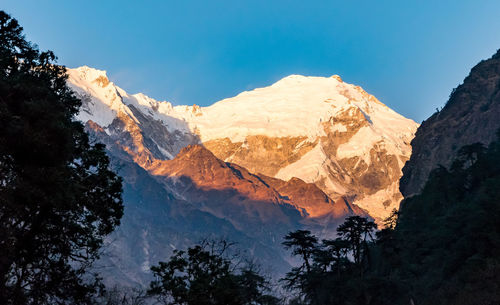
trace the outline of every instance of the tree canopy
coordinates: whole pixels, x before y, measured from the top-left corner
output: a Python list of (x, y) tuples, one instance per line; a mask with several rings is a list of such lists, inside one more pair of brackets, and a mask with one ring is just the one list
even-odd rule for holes
[(90, 302), (90, 295), (95, 289), (95, 279), (86, 273), (89, 265), (96, 259), (104, 237), (118, 225), (123, 212), (121, 179), (108, 169), (109, 161), (103, 145), (90, 142), (83, 125), (73, 117), (79, 112), (80, 102), (66, 84), (66, 69), (55, 63), (56, 57), (51, 51), (42, 52), (34, 45), (26, 40), (17, 21), (4, 12), (0, 10), (0, 304), (84, 304)]
[(254, 269), (251, 265), (237, 266), (237, 262), (233, 261), (234, 257), (228, 256), (229, 243), (223, 241), (219, 243), (210, 242), (188, 248), (187, 251), (174, 250), (174, 255), (166, 262), (161, 262), (156, 266), (151, 267), (156, 279), (151, 284), (150, 295), (155, 296), (162, 304), (181, 305), (224, 305), (228, 304), (241, 305), (254, 304), (267, 305), (278, 304), (278, 299), (267, 293), (270, 289), (269, 282)]
[(376, 227), (373, 222), (358, 216), (349, 217), (337, 228), (339, 239), (318, 241), (310, 232), (296, 231), (286, 236), (285, 247), (294, 249), (292, 254), (301, 257), (304, 265), (310, 265), (309, 269), (302, 267), (293, 268), (284, 279), (287, 288), (299, 293), (293, 304), (341, 304), (378, 305), (393, 304), (452, 305), (500, 304), (500, 226), (498, 220), (500, 216), (500, 132), (498, 139), (487, 147), (478, 143), (462, 147), (449, 169), (441, 166), (433, 171), (421, 194), (406, 199), (402, 202), (400, 210), (395, 212), (384, 222), (386, 226), (373, 237), (372, 233)]

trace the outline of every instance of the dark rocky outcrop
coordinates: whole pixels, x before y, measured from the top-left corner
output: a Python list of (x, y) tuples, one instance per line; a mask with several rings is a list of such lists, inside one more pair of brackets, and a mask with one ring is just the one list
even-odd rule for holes
[(405, 198), (419, 193), (427, 180), (430, 172), (439, 165), (448, 167), (456, 156), (457, 151), (463, 146), (478, 142), (487, 145), (496, 139), (495, 134), (500, 125), (500, 50), (488, 60), (482, 61), (474, 67), (462, 84), (453, 90), (449, 100), (442, 110), (435, 113), (428, 119), (424, 121), (418, 129), (415, 137), (412, 141), (412, 154), (410, 159), (403, 168), (403, 176), (400, 182), (400, 189)]

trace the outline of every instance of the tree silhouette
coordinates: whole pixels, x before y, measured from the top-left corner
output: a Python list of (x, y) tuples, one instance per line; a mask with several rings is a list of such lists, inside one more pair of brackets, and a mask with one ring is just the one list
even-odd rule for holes
[(232, 304), (236, 305), (257, 304), (266, 305), (277, 304), (278, 299), (264, 292), (270, 291), (268, 282), (250, 266), (242, 267), (238, 272), (230, 257), (226, 257), (228, 244), (224, 242), (222, 244), (206, 243), (189, 248), (185, 251), (174, 251), (174, 255), (166, 262), (162, 262), (151, 268), (156, 278), (151, 284), (149, 294), (156, 297), (162, 304), (195, 305), (221, 305)]
[(313, 256), (317, 250), (318, 244), (318, 240), (316, 236), (312, 235), (310, 231), (306, 230), (299, 230), (289, 233), (284, 237), (285, 241), (282, 243), (286, 249), (292, 249), (292, 256), (298, 256), (301, 258), (302, 262), (301, 266), (292, 268), (282, 280), (285, 284), (285, 289), (294, 290), (298, 289), (302, 294), (310, 299), (312, 303), (316, 304), (317, 299), (315, 296), (314, 287), (311, 286), (312, 274), (312, 261)]
[(118, 225), (123, 212), (121, 179), (108, 169), (109, 161), (105, 153), (103, 145), (90, 143), (82, 124), (74, 120), (74, 115), (78, 113), (80, 102), (66, 85), (65, 68), (54, 63), (55, 57), (52, 52), (42, 52), (25, 40), (18, 22), (0, 10), (0, 304), (85, 304), (90, 302), (91, 294), (97, 288), (95, 280), (85, 272), (96, 258), (104, 237)]
[(362, 259), (363, 249), (366, 249), (366, 243), (368, 238), (373, 239), (372, 232), (377, 229), (377, 225), (372, 221), (370, 221), (366, 218), (358, 216), (351, 216), (346, 218), (345, 222), (337, 228), (338, 235), (344, 240), (348, 242), (353, 254), (354, 262), (356, 265), (360, 265)]
[(348, 242), (339, 238), (333, 240), (323, 240), (320, 248), (315, 251), (314, 258), (315, 263), (322, 272), (326, 272), (331, 271), (336, 272), (338, 276), (342, 270), (349, 264), (348, 254), (350, 246)]
[[(297, 293), (298, 297), (292, 301), (298, 304), (310, 304), (314, 305), (325, 304), (365, 304), (357, 301), (371, 295), (369, 292), (377, 289), (363, 278), (363, 257), (367, 253), (372, 236), (372, 232), (376, 229), (375, 223), (359, 216), (352, 216), (347, 218), (343, 224), (338, 227), (339, 237), (333, 240), (323, 240), (319, 244), (317, 237), (306, 230), (300, 230), (287, 234), (283, 243), (286, 249), (292, 249), (292, 255), (301, 257), (301, 265), (293, 268), (282, 280), (285, 284), (284, 288)], [(353, 257), (354, 263), (349, 259)]]
[(310, 261), (313, 254), (316, 249), (318, 241), (317, 237), (311, 234), (311, 232), (307, 230), (298, 230), (290, 233), (284, 237), (285, 241), (282, 243), (286, 249), (292, 249), (292, 255), (301, 256), (303, 263), (302, 268), (304, 268), (306, 272), (311, 272), (311, 263)]

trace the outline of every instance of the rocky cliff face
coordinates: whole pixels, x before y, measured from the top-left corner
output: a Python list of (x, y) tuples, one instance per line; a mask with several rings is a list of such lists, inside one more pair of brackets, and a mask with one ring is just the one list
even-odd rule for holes
[(496, 132), (500, 126), (500, 49), (492, 58), (482, 61), (473, 68), (462, 84), (453, 90), (449, 100), (442, 110), (435, 113), (419, 127), (415, 137), (411, 143), (413, 151), (412, 156), (403, 169), (404, 176), (401, 180), (400, 189), (405, 198), (419, 193), (427, 180), (430, 171), (440, 165), (448, 167), (455, 157), (457, 152), (462, 146), (480, 142), (486, 145), (495, 139)]

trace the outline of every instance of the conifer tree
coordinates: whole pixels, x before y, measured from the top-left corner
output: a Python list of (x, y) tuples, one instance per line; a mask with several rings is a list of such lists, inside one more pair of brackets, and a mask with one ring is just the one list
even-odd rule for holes
[(151, 268), (156, 279), (151, 284), (149, 294), (157, 298), (162, 304), (169, 305), (224, 305), (228, 304), (241, 305), (269, 305), (278, 304), (278, 299), (267, 293), (270, 289), (269, 284), (252, 266), (245, 266), (238, 269), (227, 251), (229, 243), (223, 241), (219, 243), (205, 243), (188, 248), (187, 251), (174, 250), (174, 255), (166, 262), (162, 262)]
[(91, 294), (96, 290), (95, 279), (85, 272), (96, 258), (104, 237), (118, 225), (123, 212), (121, 179), (108, 169), (109, 161), (102, 144), (91, 144), (82, 123), (76, 121), (74, 117), (79, 111), (80, 102), (66, 85), (66, 69), (54, 63), (56, 58), (52, 52), (40, 52), (36, 46), (26, 40), (17, 21), (4, 12), (0, 10), (0, 304), (85, 304), (90, 302)]

